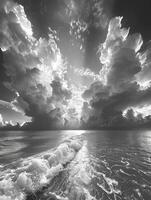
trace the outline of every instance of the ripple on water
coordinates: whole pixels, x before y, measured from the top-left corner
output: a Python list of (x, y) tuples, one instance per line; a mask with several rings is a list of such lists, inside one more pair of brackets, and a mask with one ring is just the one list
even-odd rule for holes
[(85, 136), (80, 134), (72, 137), (65, 136), (65, 140), (57, 147), (51, 150), (21, 161), (21, 163), (11, 169), (7, 169), (3, 170), (3, 166), (1, 166), (0, 187), (0, 200), (25, 200), (60, 200), (127, 200), (151, 200), (151, 182), (150, 163), (148, 159), (145, 163), (144, 153), (139, 154), (138, 149), (135, 151), (131, 149), (121, 148), (111, 148), (107, 149), (106, 147), (94, 148), (90, 148)]

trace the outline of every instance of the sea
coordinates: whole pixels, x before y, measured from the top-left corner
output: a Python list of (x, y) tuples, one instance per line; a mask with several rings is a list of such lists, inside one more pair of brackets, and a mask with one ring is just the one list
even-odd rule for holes
[(0, 131), (0, 200), (151, 200), (151, 130), (117, 130), (111, 131), (77, 130), (57, 131)]

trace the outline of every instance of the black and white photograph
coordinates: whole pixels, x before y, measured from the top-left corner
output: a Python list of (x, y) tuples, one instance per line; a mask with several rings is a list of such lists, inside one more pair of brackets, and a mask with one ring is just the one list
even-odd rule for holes
[(151, 0), (0, 0), (0, 200), (151, 200)]

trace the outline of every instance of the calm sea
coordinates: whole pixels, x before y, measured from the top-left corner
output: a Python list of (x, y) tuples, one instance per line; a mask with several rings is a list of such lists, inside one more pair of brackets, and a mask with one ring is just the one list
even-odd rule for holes
[(122, 131), (117, 131), (34, 131), (29, 132), (23, 131), (11, 131), (13, 132), (4, 131), (0, 132), (0, 200), (21, 200), (25, 199), (30, 200), (57, 200), (55, 199), (69, 200), (151, 200), (151, 131)]

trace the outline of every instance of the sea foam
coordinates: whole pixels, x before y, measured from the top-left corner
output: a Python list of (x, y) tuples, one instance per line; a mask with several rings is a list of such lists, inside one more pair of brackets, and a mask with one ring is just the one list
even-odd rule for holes
[(76, 138), (73, 137), (66, 140), (56, 148), (54, 149), (40, 154), (23, 160), (18, 164), (14, 167), (15, 163), (12, 168), (5, 168), (7, 167), (1, 168), (0, 179), (0, 200), (25, 200), (28, 193), (34, 193), (39, 190), (44, 186), (48, 184), (52, 179), (62, 171), (64, 170), (66, 164), (67, 164), (74, 160), (74, 159), (78, 152), (82, 147), (83, 146), (83, 142), (80, 137), (76, 137)]

